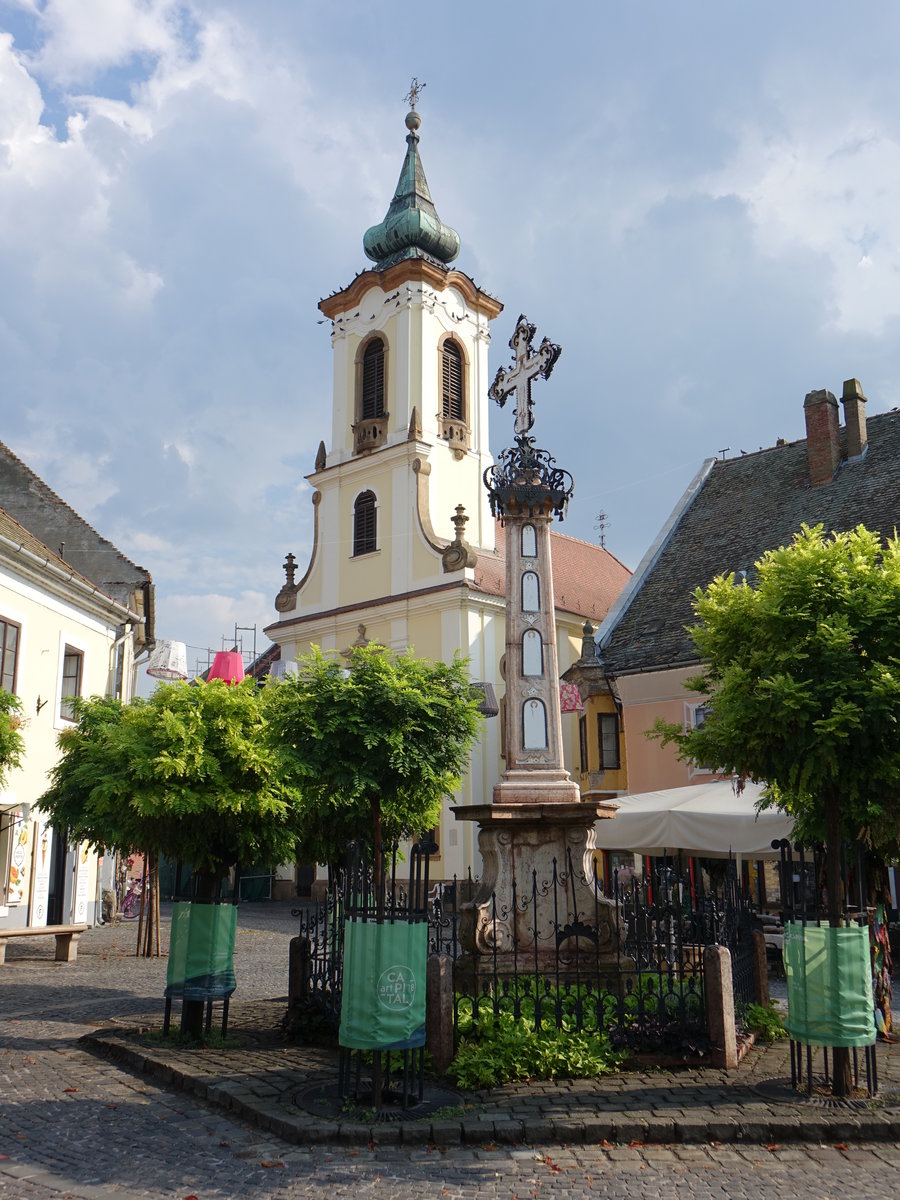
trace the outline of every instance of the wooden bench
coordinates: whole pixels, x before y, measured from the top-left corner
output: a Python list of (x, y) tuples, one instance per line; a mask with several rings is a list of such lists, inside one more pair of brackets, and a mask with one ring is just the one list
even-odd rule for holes
[(87, 925), (53, 925), (33, 927), (9, 928), (0, 928), (0, 965), (5, 962), (7, 941), (11, 938), (53, 935), (56, 939), (55, 960), (62, 962), (74, 962), (77, 957), (77, 943), (81, 934), (87, 929)]

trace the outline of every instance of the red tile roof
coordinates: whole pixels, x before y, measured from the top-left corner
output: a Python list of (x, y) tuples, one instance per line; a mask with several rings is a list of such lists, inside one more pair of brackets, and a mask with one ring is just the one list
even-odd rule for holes
[[(602, 547), (551, 530), (552, 575), (556, 608), (590, 619), (596, 624), (604, 617), (631, 575), (630, 570)], [(474, 589), (483, 593), (500, 596), (505, 595), (505, 528), (497, 521), (495, 528), (495, 549), (493, 553), (479, 552), (475, 572)]]

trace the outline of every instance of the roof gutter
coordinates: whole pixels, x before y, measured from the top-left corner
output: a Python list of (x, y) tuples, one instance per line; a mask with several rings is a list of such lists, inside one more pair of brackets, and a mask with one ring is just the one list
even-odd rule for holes
[(59, 582), (67, 584), (83, 595), (91, 598), (120, 617), (121, 621), (139, 624), (143, 621), (141, 616), (93, 585), (83, 576), (73, 570), (68, 571), (59, 566), (57, 561), (49, 557), (42, 557), (24, 545), (0, 533), (0, 548), (5, 548), (22, 557), (32, 566), (48, 573)]

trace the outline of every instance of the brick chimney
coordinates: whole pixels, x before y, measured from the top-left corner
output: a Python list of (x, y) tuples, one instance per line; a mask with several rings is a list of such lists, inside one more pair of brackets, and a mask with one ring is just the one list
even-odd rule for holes
[(817, 390), (807, 394), (804, 401), (810, 481), (813, 487), (830, 483), (841, 460), (840, 432), (837, 400), (833, 394), (826, 390)]
[(860, 383), (856, 378), (844, 380), (842, 398), (846, 431), (846, 455), (850, 462), (864, 455), (867, 445), (867, 438), (865, 408), (866, 400)]

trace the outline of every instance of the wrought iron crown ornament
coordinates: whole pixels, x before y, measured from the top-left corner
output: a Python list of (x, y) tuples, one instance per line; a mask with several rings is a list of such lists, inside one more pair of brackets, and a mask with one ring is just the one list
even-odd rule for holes
[(492, 515), (499, 516), (502, 522), (509, 511), (521, 512), (527, 510), (530, 515), (552, 513), (562, 522), (574, 489), (573, 477), (569, 472), (555, 465), (556, 459), (547, 451), (534, 446), (535, 438), (520, 433), (515, 440), (515, 445), (502, 451), (497, 462), (486, 470), (483, 477), (488, 492)]

